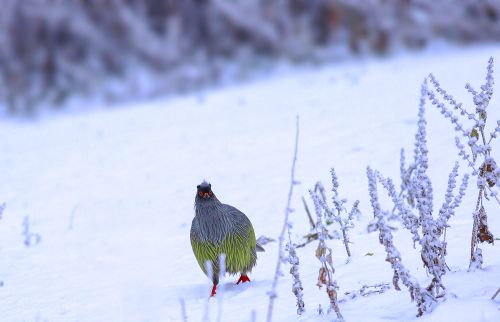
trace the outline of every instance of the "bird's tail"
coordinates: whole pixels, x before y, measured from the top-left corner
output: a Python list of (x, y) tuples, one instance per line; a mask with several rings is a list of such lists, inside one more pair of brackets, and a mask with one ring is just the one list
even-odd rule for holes
[(263, 247), (263, 245), (265, 245), (270, 242), (274, 242), (275, 240), (271, 238), (265, 236), (261, 236), (257, 239), (256, 244), (256, 251), (259, 252), (265, 252), (265, 250)]

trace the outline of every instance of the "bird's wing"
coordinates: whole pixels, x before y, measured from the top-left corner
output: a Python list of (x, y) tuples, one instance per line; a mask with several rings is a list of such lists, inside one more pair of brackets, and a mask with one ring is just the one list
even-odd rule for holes
[(229, 205), (224, 205), (224, 209), (225, 213), (232, 217), (231, 224), (228, 230), (227, 237), (221, 247), (226, 256), (227, 271), (231, 273), (250, 271), (255, 264), (256, 260), (256, 237), (251, 223), (247, 216), (236, 208)]
[(248, 232), (251, 232), (250, 236), (249, 236), (252, 242), (252, 245), (256, 245), (256, 239), (253, 227), (248, 217), (242, 212), (233, 206), (224, 204), (224, 209), (234, 220), (230, 221), (233, 223), (231, 229), (233, 233), (239, 233), (247, 237)]

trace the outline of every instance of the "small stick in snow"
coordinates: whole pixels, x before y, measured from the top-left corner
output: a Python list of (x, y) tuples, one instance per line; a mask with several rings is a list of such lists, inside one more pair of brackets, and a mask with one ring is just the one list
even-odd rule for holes
[(30, 229), (30, 221), (29, 216), (25, 216), (22, 226), (23, 226), (23, 230), (22, 234), (24, 237), (24, 243), (26, 247), (29, 247), (37, 245), (41, 242), (41, 236), (37, 233), (32, 233)]
[(254, 308), (251, 312), (251, 317), (250, 322), (256, 322), (256, 311)]
[(495, 300), (496, 296), (500, 293), (500, 289), (499, 287), (493, 296), (492, 296), (491, 300)]
[(69, 221), (68, 229), (71, 230), (73, 229), (73, 225), (76, 212), (79, 207), (78, 203), (77, 205), (74, 206), (70, 214)]
[(185, 302), (183, 298), (180, 298), (179, 300), (181, 308), (181, 316), (182, 322), (188, 322), (187, 318), (186, 307)]
[(0, 204), (0, 219), (2, 219), (3, 211), (4, 211), (6, 206), (4, 202), (1, 206)]

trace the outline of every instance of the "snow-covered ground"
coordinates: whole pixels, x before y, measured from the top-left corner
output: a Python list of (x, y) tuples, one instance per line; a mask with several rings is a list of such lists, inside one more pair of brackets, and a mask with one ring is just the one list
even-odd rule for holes
[[(221, 294), (207, 301), (211, 286), (198, 267), (191, 249), (189, 235), (196, 185), (208, 179), (219, 199), (244, 211), (252, 221), (257, 234), (276, 238), (281, 228), (288, 189), (295, 128), (295, 116), (300, 114), (300, 137), (296, 178), (301, 181), (293, 196), (293, 237), (298, 243), (310, 228), (300, 199), (319, 180), (330, 186), (329, 168), (335, 167), (340, 183), (341, 195), (351, 202), (359, 198), (362, 216), (351, 236), (353, 260), (347, 265), (343, 246), (338, 240), (328, 241), (334, 252), (335, 275), (341, 294), (368, 284), (391, 282), (392, 272), (376, 233), (366, 234), (366, 225), (373, 216), (367, 190), (366, 165), (370, 166), (399, 181), (399, 150), (404, 147), (411, 158), (421, 82), (428, 73), (433, 72), (444, 87), (468, 107), (473, 102), (463, 87), (467, 81), (477, 86), (483, 83), (487, 60), (492, 55), (500, 65), (500, 46), (463, 49), (400, 56), (389, 60), (370, 60), (292, 72), (251, 83), (168, 100), (160, 100), (114, 110), (48, 118), (32, 122), (4, 120), (0, 123), (0, 204), (5, 201), (6, 206), (0, 224), (0, 322), (57, 321), (181, 321), (180, 299), (184, 299), (188, 321), (201, 321), (207, 308), (212, 322), (220, 313), (224, 322), (250, 321), (253, 313), (258, 321), (265, 320), (270, 287), (278, 254), (276, 243), (267, 245), (250, 277), (253, 282), (235, 286), (237, 276), (225, 277)], [(500, 284), (500, 244), (483, 246), (484, 271), (467, 272), (472, 214), (475, 205), (473, 180), (447, 234), (450, 269), (443, 280), (450, 297), (432, 313), (417, 320), (415, 307), (405, 287), (399, 292), (392, 289), (383, 294), (342, 302), (339, 308), (347, 321), (500, 321), (500, 298), (489, 300)], [(297, 318), (288, 265), (280, 280), (273, 321), (331, 321), (333, 316), (317, 316), (317, 305), (328, 306), (326, 294), (315, 286), (320, 262), (314, 256), (316, 244), (298, 250), (307, 313)], [(427, 104), (430, 175), (434, 185), (435, 205), (442, 204), (448, 174), (457, 156), (450, 124)], [(423, 285), (428, 280), (417, 250), (413, 250), (408, 233), (400, 229), (395, 236), (405, 264)], [(490, 228), (500, 237), (500, 206), (491, 202), (488, 209)], [(22, 223), (29, 216), (29, 233), (41, 235), (40, 243), (25, 247)], [(500, 119), (500, 91), (498, 86), (489, 110), (490, 121)], [(494, 156), (499, 158), (500, 147), (496, 141)]]

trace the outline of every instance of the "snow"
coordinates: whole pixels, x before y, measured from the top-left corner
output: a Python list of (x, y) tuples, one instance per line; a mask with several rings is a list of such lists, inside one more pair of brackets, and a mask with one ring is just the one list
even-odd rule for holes
[[(352, 259), (347, 265), (344, 247), (340, 240), (326, 241), (333, 250), (336, 280), (341, 294), (361, 288), (364, 284), (391, 283), (392, 272), (377, 233), (366, 234), (366, 227), (373, 215), (369, 201), (366, 173), (368, 165), (399, 182), (399, 150), (405, 147), (408, 160), (412, 155), (421, 82), (431, 71), (448, 92), (470, 109), (472, 100), (464, 88), (466, 81), (477, 86), (483, 83), (487, 60), (492, 55), (500, 65), (500, 46), (482, 47), (400, 55), (388, 60), (374, 59), (292, 71), (247, 84), (211, 90), (186, 96), (128, 105), (123, 108), (47, 118), (36, 121), (2, 120), (0, 126), (0, 204), (6, 203), (0, 226), (0, 321), (181, 321), (181, 298), (185, 301), (188, 321), (201, 321), (207, 308), (211, 322), (221, 313), (221, 321), (250, 321), (254, 313), (257, 321), (264, 321), (278, 252), (276, 242), (267, 245), (250, 277), (253, 282), (235, 286), (236, 275), (222, 280), (222, 294), (207, 300), (211, 287), (196, 262), (190, 246), (189, 235), (196, 185), (207, 178), (221, 202), (233, 204), (249, 216), (257, 234), (276, 238), (282, 225), (289, 183), (294, 140), (296, 115), (300, 115), (300, 135), (296, 177), (302, 184), (295, 187), (292, 204), (293, 239), (298, 243), (310, 229), (300, 197), (305, 196), (311, 206), (307, 190), (320, 180), (330, 189), (330, 168), (334, 166), (339, 179), (341, 196), (349, 199), (349, 205), (359, 198), (362, 217), (350, 234)], [(340, 310), (347, 321), (500, 321), (500, 300), (489, 299), (500, 286), (500, 266), (499, 245), (483, 245), (484, 270), (467, 273), (476, 179), (472, 178), (464, 200), (451, 220), (447, 235), (450, 269), (442, 280), (450, 296), (430, 314), (416, 319), (416, 307), (405, 287), (399, 293), (392, 288), (383, 294), (340, 302)], [(284, 275), (279, 282), (273, 321), (331, 321), (334, 316), (317, 316), (318, 304), (328, 308), (326, 292), (315, 287), (320, 262), (314, 256), (317, 243), (298, 250), (306, 313), (297, 318), (288, 263), (283, 268)], [(431, 104), (427, 104), (429, 173), (434, 186), (435, 205), (443, 204), (447, 179), (458, 153), (454, 144), (452, 127)], [(394, 235), (406, 268), (424, 285), (428, 280), (417, 250), (413, 249), (410, 234), (400, 228)], [(498, 203), (488, 202), (489, 228), (499, 236)], [(24, 245), (23, 222), (29, 215), (29, 233), (40, 235), (40, 242), (29, 247)], [(489, 122), (500, 118), (499, 101), (495, 92), (489, 110)], [(493, 156), (498, 158), (500, 147), (496, 141), (493, 145)]]

